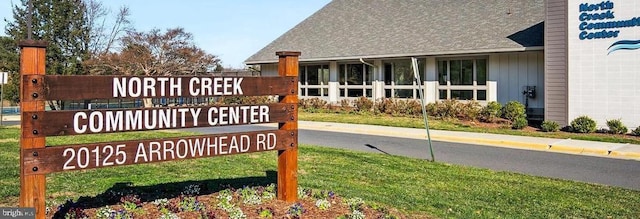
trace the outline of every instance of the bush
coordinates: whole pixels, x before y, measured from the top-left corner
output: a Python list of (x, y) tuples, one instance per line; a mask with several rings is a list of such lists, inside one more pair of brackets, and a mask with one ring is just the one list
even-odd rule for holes
[(394, 100), (392, 99), (384, 98), (386, 99), (381, 99), (376, 105), (376, 111), (383, 114), (387, 114), (391, 115), (396, 113), (397, 112), (397, 108)]
[(640, 126), (637, 127), (637, 128), (632, 131), (632, 134), (638, 136), (640, 136)]
[(328, 107), (328, 103), (324, 100), (319, 98), (312, 98), (308, 99), (300, 99), (298, 104), (300, 108), (307, 112), (318, 112)]
[(454, 100), (444, 100), (436, 103), (435, 111), (435, 115), (436, 117), (445, 119), (450, 118), (455, 118), (460, 114), (461, 110), (460, 104), (458, 101)]
[(468, 102), (459, 104), (461, 108), (458, 117), (461, 119), (473, 121), (477, 120), (479, 116), (482, 109), (481, 105), (476, 101), (470, 101)]
[(512, 128), (515, 129), (521, 129), (525, 128), (528, 124), (526, 117), (522, 116), (523, 117), (519, 117), (514, 120), (513, 120), (512, 124)]
[(587, 116), (580, 116), (572, 121), (571, 124), (571, 128), (574, 132), (581, 133), (590, 133), (596, 131), (596, 123), (594, 120)]
[(616, 134), (626, 134), (628, 131), (627, 127), (621, 122), (621, 119), (616, 119), (612, 120), (607, 120), (607, 123), (606, 121), (609, 131), (609, 133)]
[(544, 132), (555, 132), (559, 131), (559, 125), (557, 122), (553, 121), (546, 120), (542, 122), (541, 126), (541, 130)]
[(398, 100), (396, 101), (396, 105), (399, 111), (398, 115), (402, 115), (412, 117), (418, 117), (422, 115), (422, 107), (421, 105), (418, 101), (410, 99), (408, 100)]
[(356, 111), (363, 112), (371, 111), (373, 108), (373, 106), (374, 102), (368, 98), (363, 96), (353, 100), (353, 106), (355, 107)]
[(502, 109), (503, 118), (507, 119), (513, 122), (517, 119), (521, 117), (527, 118), (526, 117), (525, 110), (525, 106), (519, 102), (517, 101), (509, 101)]
[(493, 101), (491, 101), (485, 106), (481, 109), (480, 114), (480, 120), (486, 122), (495, 122), (501, 117), (502, 113), (502, 106), (499, 102)]

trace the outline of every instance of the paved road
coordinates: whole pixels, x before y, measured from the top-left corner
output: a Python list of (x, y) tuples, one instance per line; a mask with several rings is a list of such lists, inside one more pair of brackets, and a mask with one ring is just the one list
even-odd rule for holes
[[(632, 160), (613, 159), (581, 155), (574, 155), (558, 153), (533, 151), (498, 147), (443, 142), (433, 141), (435, 159), (440, 162), (486, 168), (499, 171), (506, 171), (522, 173), (529, 175), (541, 176), (617, 186), (636, 190), (640, 190), (640, 162)], [(429, 159), (428, 147), (426, 141), (422, 140), (366, 135), (351, 134), (322, 131), (300, 130), (299, 137), (300, 143), (378, 153), (391, 154), (424, 159)], [(199, 128), (190, 130), (206, 133), (212, 133), (262, 130), (270, 128), (261, 126), (235, 126), (237, 127), (213, 128)]]
[[(433, 141), (435, 158), (439, 162), (486, 168), (499, 171), (506, 171), (522, 173), (530, 175), (550, 177), (602, 184), (640, 190), (640, 161), (605, 158), (589, 156), (524, 150), (498, 147), (465, 144)], [(299, 143), (370, 152), (398, 155), (423, 159), (429, 159), (427, 141), (412, 139), (387, 137), (370, 135), (349, 134), (334, 132), (304, 130), (299, 131)], [(225, 127), (201, 128), (187, 129), (193, 131), (205, 133), (216, 133), (250, 131), (273, 129), (273, 127), (257, 126), (229, 126)]]

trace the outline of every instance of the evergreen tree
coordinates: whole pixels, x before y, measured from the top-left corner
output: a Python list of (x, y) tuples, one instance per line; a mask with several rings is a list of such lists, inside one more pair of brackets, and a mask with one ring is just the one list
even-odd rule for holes
[[(5, 30), (6, 34), (10, 36), (17, 42), (27, 39), (27, 30), (29, 1), (31, 1), (33, 8), (31, 16), (32, 20), (31, 27), (32, 39), (37, 40), (43, 40), (48, 42), (46, 58), (46, 73), (58, 75), (75, 75), (84, 74), (83, 62), (89, 58), (90, 32), (90, 28), (85, 17), (86, 9), (85, 3), (81, 0), (21, 0), (21, 4), (13, 7), (13, 21), (8, 22)], [(50, 102), (50, 106), (55, 109), (63, 109), (63, 104), (59, 101)]]

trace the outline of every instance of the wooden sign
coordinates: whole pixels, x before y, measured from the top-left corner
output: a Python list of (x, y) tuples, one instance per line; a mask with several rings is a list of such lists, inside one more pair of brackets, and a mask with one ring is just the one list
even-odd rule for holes
[(141, 108), (131, 109), (64, 111), (22, 112), (22, 119), (23, 124), (22, 131), (23, 136), (31, 137), (42, 136), (54, 136), (137, 131), (219, 126), (276, 123), (296, 121), (297, 106), (293, 104), (273, 103), (274, 104), (239, 105), (200, 107)]
[(25, 150), (24, 164), (24, 173), (28, 175), (41, 174), (71, 170), (80, 170), (105, 167), (149, 163), (188, 159), (256, 152), (275, 150), (284, 150), (297, 144), (297, 139), (292, 138), (298, 134), (294, 131), (274, 130), (268, 131), (194, 136), (179, 138), (125, 141), (115, 142), (59, 146)]
[(213, 76), (205, 77), (201, 76), (157, 77), (150, 76), (144, 77), (122, 76), (71, 76), (49, 75), (25, 75), (22, 79), (23, 84), (31, 86), (33, 89), (23, 90), (22, 96), (30, 100), (79, 100), (102, 99), (125, 99), (167, 97), (204, 97), (227, 96), (253, 96), (276, 95), (289, 95), (297, 92), (297, 78), (293, 77), (217, 77)]
[[(188, 76), (168, 77), (126, 76), (63, 76), (45, 75), (45, 44), (39, 41), (26, 41), (21, 43), (21, 107), (22, 111), (21, 130), (20, 177), (21, 181), (20, 207), (35, 207), (37, 218), (45, 218), (45, 207), (46, 173), (170, 161), (265, 151), (278, 150), (278, 198), (290, 202), (297, 201), (297, 116), (298, 52), (278, 52), (280, 77), (240, 77)], [(138, 99), (145, 98), (240, 96), (259, 96), (278, 95), (280, 102), (267, 104), (206, 106), (130, 108), (102, 110), (45, 111), (45, 101), (50, 100)], [(46, 136), (72, 135), (203, 127), (256, 124), (278, 123), (278, 130), (230, 133), (161, 139), (150, 139), (82, 144), (50, 147), (45, 146)]]

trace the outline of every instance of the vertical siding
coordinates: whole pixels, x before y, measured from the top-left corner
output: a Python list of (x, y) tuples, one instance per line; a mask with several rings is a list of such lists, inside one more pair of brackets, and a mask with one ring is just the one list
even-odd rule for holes
[(558, 122), (562, 125), (568, 125), (568, 101), (567, 97), (568, 93), (568, 72), (567, 68), (568, 64), (567, 57), (567, 22), (568, 4), (567, 0), (546, 0), (546, 6), (545, 33), (545, 52), (544, 56), (545, 60), (545, 74), (544, 78), (545, 90), (545, 119)]
[(509, 101), (518, 101), (524, 104), (525, 100), (523, 93), (525, 86), (536, 86), (537, 95), (535, 99), (529, 99), (529, 107), (534, 108), (544, 108), (544, 82), (543, 84), (544, 70), (543, 68), (544, 62), (543, 52), (538, 51), (534, 52), (506, 53), (490, 55), (489, 62), (489, 80), (497, 82), (497, 96), (498, 102), (504, 104)]

